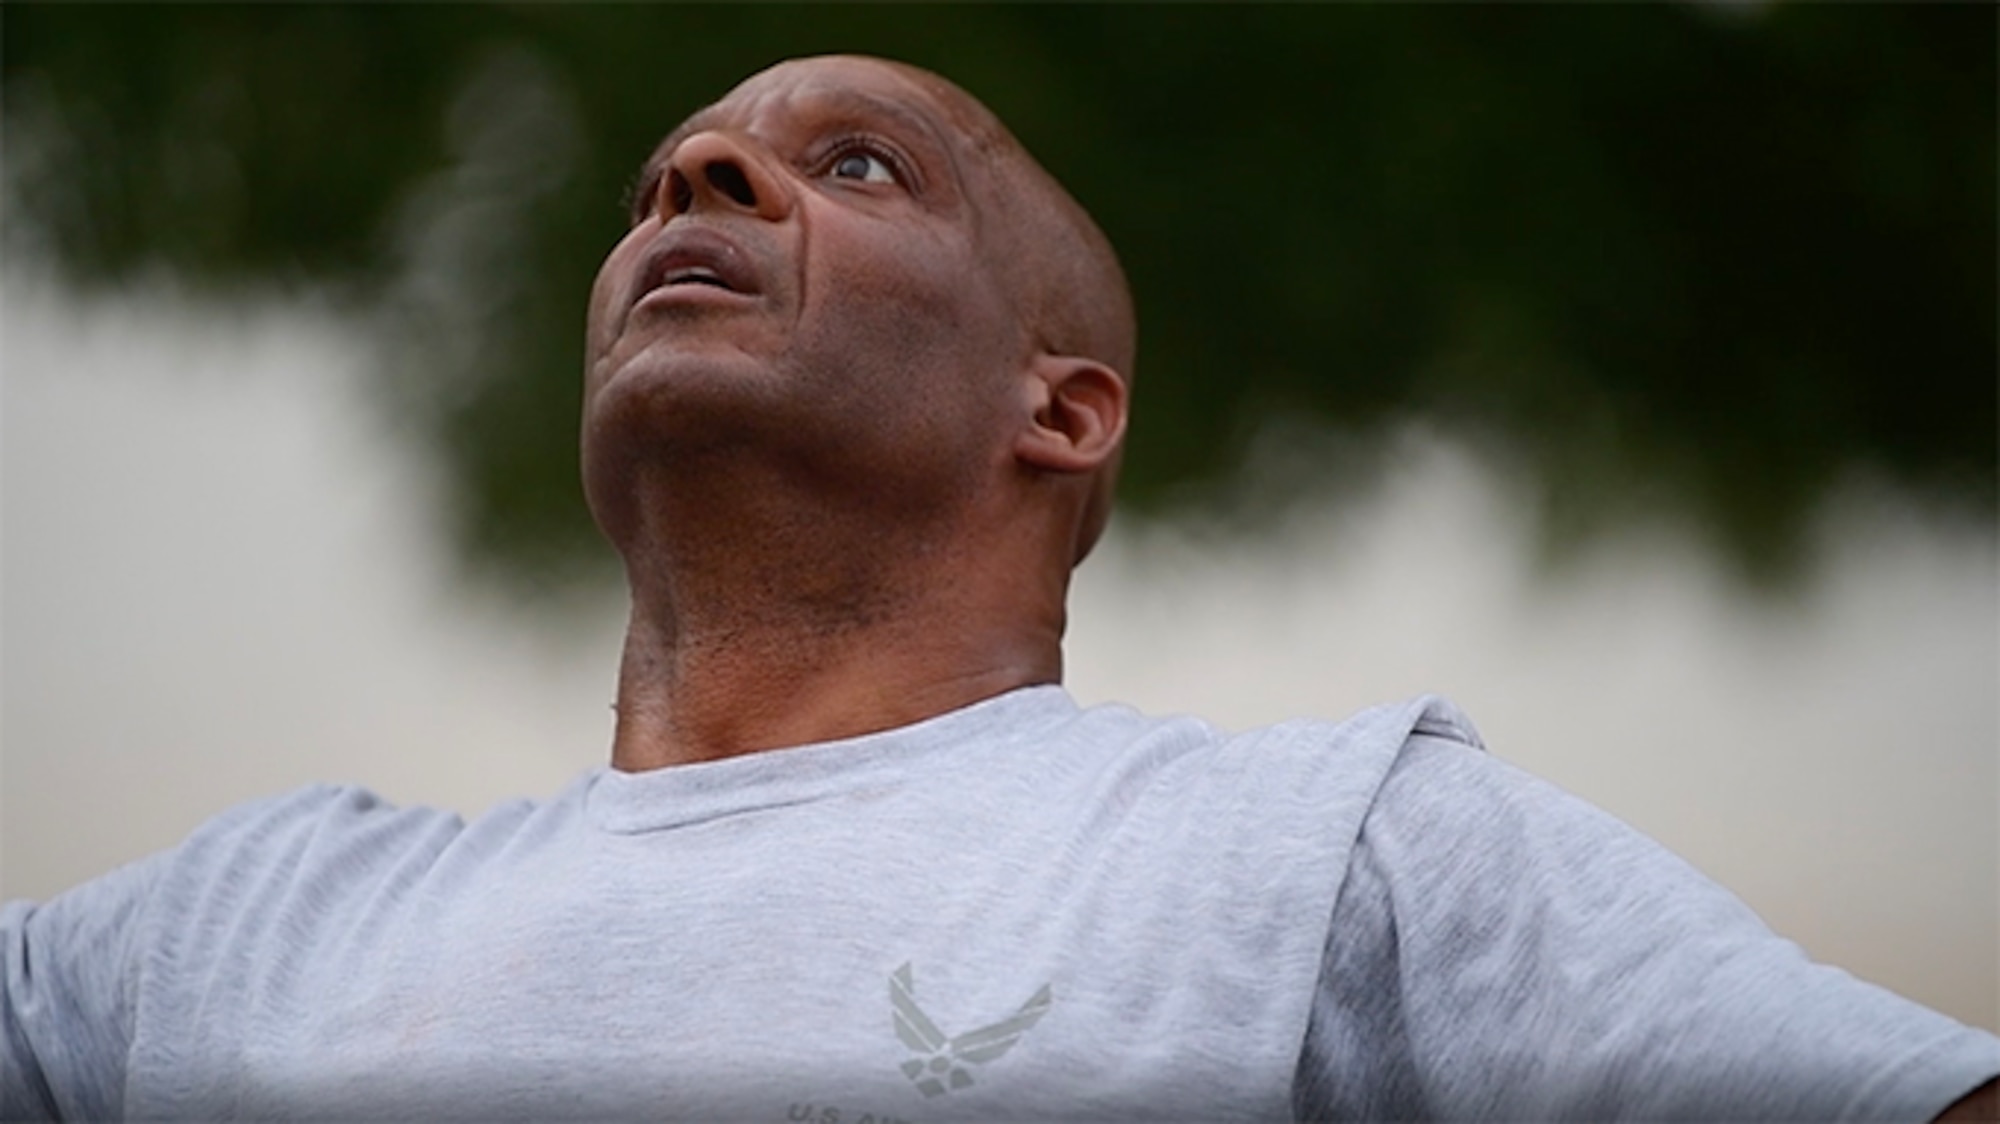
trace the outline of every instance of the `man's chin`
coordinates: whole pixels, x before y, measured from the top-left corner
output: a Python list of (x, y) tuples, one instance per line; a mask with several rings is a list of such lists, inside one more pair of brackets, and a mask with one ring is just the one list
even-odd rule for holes
[(587, 462), (596, 447), (622, 457), (657, 459), (664, 455), (687, 455), (727, 448), (745, 451), (778, 438), (779, 419), (797, 412), (788, 406), (788, 379), (767, 360), (724, 342), (705, 349), (690, 349), (678, 343), (673, 346), (653, 346), (620, 361), (615, 355), (597, 364), (585, 402), (583, 438)]
[(706, 337), (677, 333), (670, 336), (656, 333), (651, 339), (635, 340), (630, 334), (592, 366), (587, 393), (593, 402), (608, 395), (644, 395), (739, 393), (745, 388), (769, 384), (774, 379), (770, 360), (745, 348), (744, 341), (718, 333)]

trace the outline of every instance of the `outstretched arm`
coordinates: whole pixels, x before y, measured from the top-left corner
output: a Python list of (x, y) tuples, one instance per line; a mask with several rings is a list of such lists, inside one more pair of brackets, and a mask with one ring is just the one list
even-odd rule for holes
[(2000, 1067), (2000, 1040), (1810, 960), (1796, 946), (1773, 935), (1747, 907), (1649, 840), (1575, 799), (1468, 748), (1418, 736), (1407, 745), (1363, 826), (1332, 923), (1335, 932), (1308, 1036), (1300, 1115), (1512, 1119), (1904, 1119), (1999, 1122), (1993, 1078)]

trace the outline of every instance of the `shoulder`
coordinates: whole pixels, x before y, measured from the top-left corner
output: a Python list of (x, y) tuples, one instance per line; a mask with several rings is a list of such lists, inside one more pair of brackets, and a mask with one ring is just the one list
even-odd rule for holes
[(245, 963), (285, 964), (287, 972), (316, 958), (365, 952), (396, 922), (489, 882), (543, 806), (525, 800), (501, 805), (468, 823), (455, 812), (429, 807), (400, 807), (363, 788), (318, 785), (243, 804), (216, 816), (156, 861), (150, 904), (131, 938), (138, 952), (137, 975), (144, 993), (160, 999), (159, 1009), (183, 1009), (199, 997), (242, 987), (239, 977)]
[(190, 968), (220, 964), (247, 935), (279, 925), (284, 901), (314, 886), (316, 869), (340, 864), (339, 855), (370, 849), (364, 838), (420, 840), (448, 826), (441, 813), (399, 814), (363, 790), (320, 786), (240, 805), (207, 821), (178, 846), (134, 862), (40, 903), (10, 902), (0, 912), (0, 950), (6, 965), (0, 988), (0, 1022), (7, 1024), (0, 1056), (0, 1116), (117, 1118), (125, 1061), (140, 1013), (163, 996), (179, 1003), (175, 981), (190, 979)]
[[(1203, 738), (1182, 734), (1189, 749), (1166, 775), (1178, 782), (1169, 791), (1214, 813), (1234, 808), (1245, 831), (1332, 846), (1337, 854), (1318, 850), (1318, 860), (1341, 860), (1394, 779), (1412, 771), (1406, 759), (1424, 745), (1455, 769), (1477, 773), (1486, 758), (1480, 738), (1468, 719), (1453, 704), (1431, 695), (1366, 709), (1340, 721), (1301, 719), (1229, 734), (1198, 723)], [(1440, 772), (1428, 761), (1417, 766), (1425, 775), (1414, 787), (1434, 796)], [(1338, 867), (1329, 876), (1338, 883)]]
[(462, 857), (477, 867), (503, 851), (542, 806), (523, 800), (497, 806), (469, 824), (456, 813), (431, 807), (399, 807), (366, 789), (352, 786), (314, 785), (237, 805), (205, 821), (176, 846), (74, 888), (39, 905), (18, 904), (13, 908), (28, 930), (41, 932), (44, 946), (56, 934), (98, 933), (126, 950), (126, 968), (136, 979), (199, 971), (203, 965), (223, 965), (230, 950), (265, 940), (298, 941), (362, 907), (379, 910), (418, 887), (434, 884), (437, 866)]
[(82, 918), (97, 914), (116, 915), (126, 924), (141, 921), (154, 906), (185, 906), (208, 895), (203, 891), (224, 892), (271, 878), (292, 879), (305, 867), (338, 862), (360, 851), (384, 852), (402, 844), (446, 839), (463, 827), (457, 816), (431, 809), (397, 809), (367, 790), (355, 787), (316, 785), (239, 804), (204, 821), (177, 845), (126, 865), (56, 896), (45, 904), (13, 903), (11, 908), (40, 915)]
[[(1281, 899), (1322, 932), (1350, 864), (1351, 853), (1384, 794), (1384, 784), (1406, 770), (1399, 762), (1422, 745), (1478, 763), (1485, 758), (1478, 735), (1464, 715), (1443, 699), (1428, 696), (1368, 709), (1341, 721), (1295, 720), (1231, 734), (1193, 717), (1150, 717), (1120, 706), (1086, 708), (1040, 757), (1074, 776), (1063, 786), (1036, 785), (1039, 801), (1052, 815), (1089, 824), (1094, 831), (1127, 835), (1160, 860)], [(1428, 790), (1435, 779), (1422, 779), (1413, 787)], [(1476, 793), (1457, 799), (1476, 804)]]
[(439, 864), (462, 858), (485, 860), (505, 848), (537, 815), (570, 803), (565, 797), (549, 804), (521, 799), (497, 805), (469, 823), (456, 812), (427, 806), (397, 806), (368, 789), (352, 786), (315, 785), (237, 806), (207, 821), (170, 853), (160, 873), (180, 911), (209, 918), (246, 916), (235, 924), (262, 925), (286, 912), (323, 912), (347, 897), (363, 896), (380, 901), (383, 888), (419, 884)]
[(1442, 743), (1481, 757), (1482, 741), (1469, 720), (1452, 704), (1435, 696), (1424, 696), (1367, 709), (1340, 721), (1301, 719), (1231, 733), (1189, 716), (1151, 717), (1117, 704), (1081, 710), (1063, 738), (1109, 752), (1104, 759), (1122, 769), (1157, 771), (1164, 777), (1214, 784), (1238, 783), (1264, 790), (1306, 784), (1315, 789), (1329, 783), (1373, 793), (1414, 739)]
[(174, 851), (166, 872), (180, 891), (229, 896), (252, 892), (262, 885), (292, 883), (306, 873), (353, 874), (387, 863), (419, 859), (448, 845), (465, 827), (460, 816), (436, 808), (399, 808), (367, 789), (350, 786), (316, 785), (235, 806), (202, 824)]
[(1432, 695), (1367, 709), (1340, 721), (1300, 719), (1233, 733), (1201, 719), (1184, 715), (1151, 716), (1117, 703), (1074, 709), (1064, 722), (1037, 739), (1037, 752), (1018, 756), (1020, 769), (1053, 770), (1072, 777), (1081, 798), (1091, 803), (1199, 805), (1206, 820), (1225, 818), (1232, 809), (1242, 810), (1244, 826), (1256, 830), (1317, 824), (1314, 834), (1324, 835), (1329, 824), (1345, 823), (1356, 830), (1408, 749), (1421, 742), (1450, 747), (1474, 759), (1484, 758), (1481, 740), (1470, 722), (1453, 704)]

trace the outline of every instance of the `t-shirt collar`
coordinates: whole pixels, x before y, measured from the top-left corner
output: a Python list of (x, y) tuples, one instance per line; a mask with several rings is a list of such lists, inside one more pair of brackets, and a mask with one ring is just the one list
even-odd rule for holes
[(762, 808), (804, 803), (868, 787), (899, 783), (921, 774), (995, 752), (1041, 734), (1078, 713), (1080, 708), (1060, 685), (1046, 684), (1020, 688), (904, 726), (865, 735), (633, 773), (602, 766), (589, 781), (586, 815), (593, 825), (612, 833), (633, 833), (669, 828)]

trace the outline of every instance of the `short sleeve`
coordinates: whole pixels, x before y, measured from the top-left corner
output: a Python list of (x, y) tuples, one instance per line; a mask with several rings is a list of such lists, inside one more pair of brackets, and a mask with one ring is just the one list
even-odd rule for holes
[(1927, 1121), (2000, 1069), (2000, 1040), (1807, 958), (1797, 946), (1776, 936), (1739, 900), (1646, 837), (1575, 798), (1457, 741), (1413, 736), (1365, 819), (1336, 905), (1294, 1098), (1301, 1119)]
[(121, 1116), (125, 1063), (130, 1046), (143, 948), (143, 920), (169, 858), (164, 854), (123, 867), (41, 904), (17, 900), (0, 908), (0, 942), (4, 942), (4, 979), (0, 979), (0, 1120), (115, 1119)]

